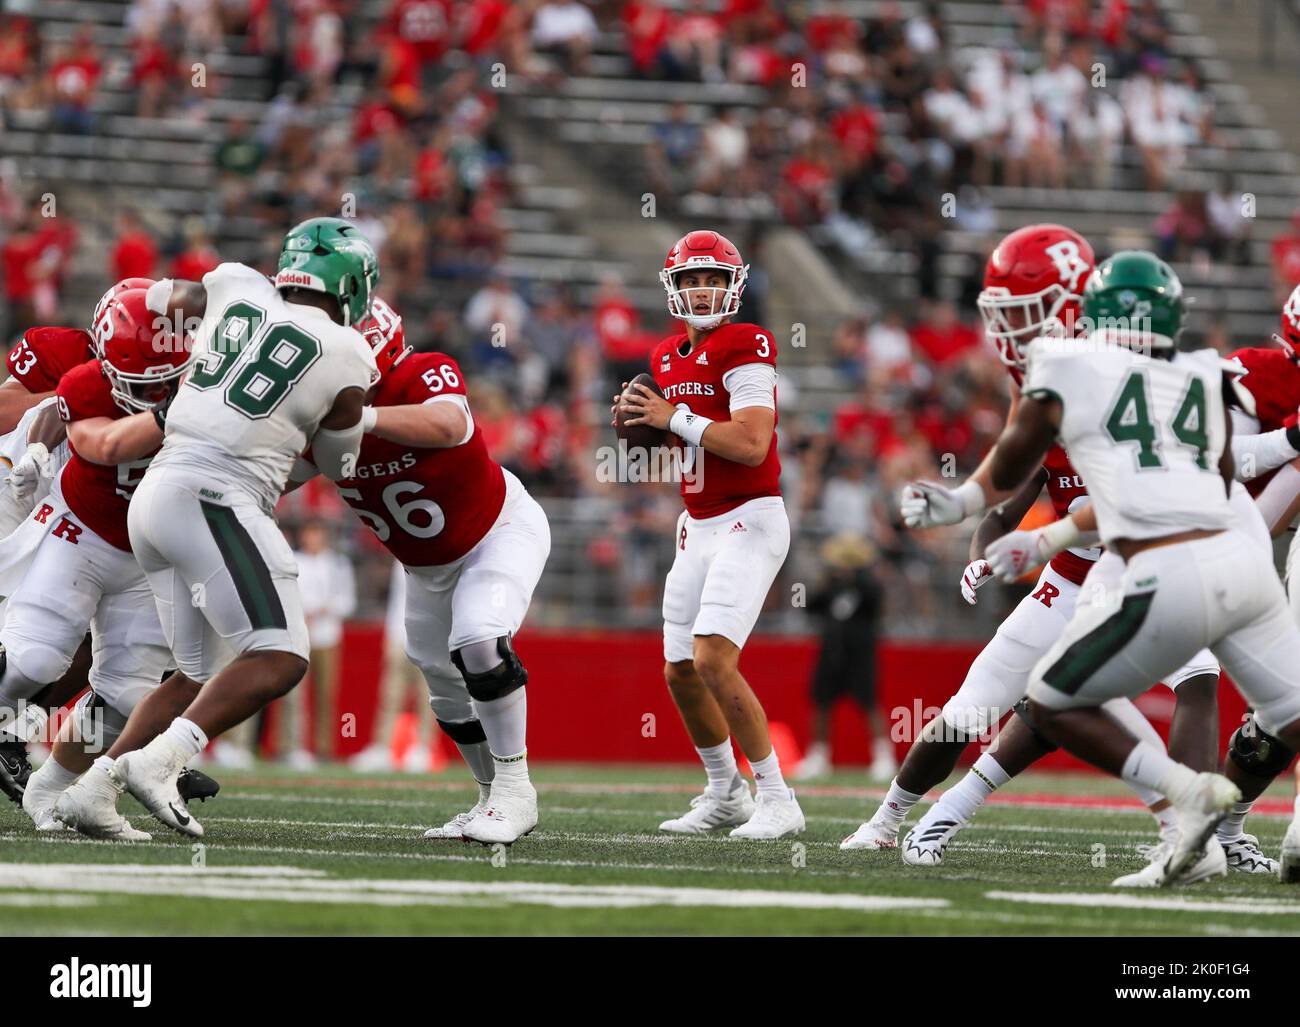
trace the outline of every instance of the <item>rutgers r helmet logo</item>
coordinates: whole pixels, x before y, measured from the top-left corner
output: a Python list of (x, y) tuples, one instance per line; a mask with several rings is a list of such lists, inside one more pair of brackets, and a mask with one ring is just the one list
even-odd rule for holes
[(1046, 247), (1044, 251), (1053, 261), (1061, 282), (1070, 293), (1079, 292), (1079, 277), (1089, 269), (1088, 263), (1082, 259), (1078, 246), (1073, 240), (1065, 239)]

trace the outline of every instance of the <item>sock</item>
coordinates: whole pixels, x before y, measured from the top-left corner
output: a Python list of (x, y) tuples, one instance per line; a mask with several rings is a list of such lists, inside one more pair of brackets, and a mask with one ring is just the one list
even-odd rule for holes
[(1190, 768), (1176, 762), (1162, 749), (1147, 742), (1139, 742), (1126, 759), (1121, 772), (1122, 779), (1127, 782), (1155, 790), (1172, 801), (1195, 781), (1196, 775)]
[(479, 795), (478, 802), (481, 803), (487, 803), (489, 799), (491, 790), (491, 783), (478, 782)]
[(1244, 834), (1244, 822), (1253, 805), (1253, 801), (1235, 803), (1232, 810), (1218, 826), (1216, 833), (1218, 838), (1223, 841), (1235, 840)]
[(901, 822), (912, 808), (924, 795), (913, 793), (901, 788), (895, 778), (891, 784), (884, 801), (877, 811), (876, 815), (896, 821)]
[(60, 792), (68, 788), (81, 776), (80, 772), (71, 771), (63, 767), (55, 758), (51, 756), (32, 776), (28, 786), (35, 782), (38, 787)]
[(480, 721), (492, 754), (517, 754), (526, 750), (526, 728), (527, 716), (526, 687), (521, 687), (498, 699), (482, 702), (473, 699), (472, 704), (476, 716)]
[(708, 780), (707, 793), (719, 798), (725, 797), (733, 791), (739, 775), (730, 738), (717, 745), (710, 747), (695, 747), (704, 766)]
[(941, 797), (940, 802), (961, 821), (968, 821), (991, 793), (1011, 779), (992, 755), (984, 753), (978, 759), (969, 772), (952, 788)]
[(525, 749), (515, 754), (506, 756), (493, 755), (495, 770), (492, 784), (505, 783), (516, 781), (527, 782), (529, 778), (527, 762), (527, 753)]
[[(1155, 790), (1132, 782), (1127, 782), (1131, 789), (1148, 809), (1160, 803), (1167, 801), (1167, 797)], [(1153, 813), (1158, 819), (1159, 815)]]
[(1162, 841), (1174, 839), (1177, 829), (1177, 816), (1173, 805), (1166, 805), (1163, 809), (1151, 812), (1157, 823), (1159, 835)]
[(789, 795), (789, 789), (784, 781), (780, 768), (778, 757), (774, 748), (765, 759), (750, 762), (759, 795), (765, 794), (785, 798)]
[(490, 785), (494, 775), (495, 768), (488, 743), (485, 741), (472, 743), (455, 743), (463, 759), (475, 780), (481, 785)]
[(115, 766), (115, 759), (107, 755), (101, 755), (93, 762), (93, 768), (98, 769), (106, 773), (111, 773)]
[(178, 716), (167, 729), (162, 736), (171, 740), (184, 756), (183, 762), (187, 763), (205, 749), (208, 743), (208, 739), (204, 731), (191, 721)]

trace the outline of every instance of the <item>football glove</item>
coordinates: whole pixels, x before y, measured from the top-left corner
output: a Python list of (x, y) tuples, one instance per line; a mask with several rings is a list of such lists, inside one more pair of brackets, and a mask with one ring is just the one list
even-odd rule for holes
[(960, 586), (963, 599), (970, 605), (976, 605), (977, 601), (976, 590), (992, 579), (993, 571), (988, 561), (984, 559), (977, 559), (968, 564), (963, 574)]
[(29, 445), (25, 453), (13, 467), (6, 479), (10, 487), (19, 499), (28, 499), (35, 491), (42, 477), (49, 477), (49, 451), (43, 443), (36, 442)]
[(929, 482), (912, 482), (903, 487), (900, 503), (900, 511), (905, 524), (911, 528), (927, 528), (958, 523), (972, 514), (984, 509), (985, 502), (983, 489), (974, 481), (967, 481), (955, 490), (950, 490), (938, 484)]

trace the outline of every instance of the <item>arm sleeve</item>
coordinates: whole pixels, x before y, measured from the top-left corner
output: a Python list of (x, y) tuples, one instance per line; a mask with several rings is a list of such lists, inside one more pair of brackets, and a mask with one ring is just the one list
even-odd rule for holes
[(1293, 460), (1300, 452), (1292, 445), (1289, 435), (1294, 434), (1288, 429), (1278, 429), (1267, 433), (1241, 436), (1234, 433), (1230, 441), (1233, 459), (1236, 467), (1235, 478), (1239, 481), (1247, 481)]
[(423, 402), (427, 404), (438, 403), (452, 403), (462, 410), (466, 420), (466, 429), (464, 435), (455, 445), (463, 445), (471, 439), (474, 433), (474, 423), (466, 395), (453, 393), (445, 395), (431, 397)]
[(355, 473), (357, 459), (364, 434), (362, 425), (359, 420), (354, 426), (340, 430), (318, 429), (313, 439), (312, 447), (315, 464), (325, 476), (334, 481), (344, 479)]
[(723, 375), (722, 382), (729, 395), (729, 408), (732, 412), (749, 407), (762, 407), (775, 410), (775, 390), (777, 375), (773, 365), (762, 363), (749, 363), (732, 368)]

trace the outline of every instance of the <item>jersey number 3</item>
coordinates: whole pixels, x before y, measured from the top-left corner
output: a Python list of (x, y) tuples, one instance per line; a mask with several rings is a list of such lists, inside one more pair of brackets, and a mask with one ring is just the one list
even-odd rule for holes
[[(273, 324), (263, 332), (266, 320), (265, 310), (247, 301), (234, 301), (225, 308), (210, 342), (208, 351), (202, 355), (186, 384), (202, 391), (221, 385), (239, 368), (224, 388), (223, 397), (227, 405), (253, 420), (268, 417), (284, 398), (292, 387), (321, 356), (321, 343), (295, 324), (283, 322)], [(252, 354), (251, 358), (240, 360), (246, 351)]]
[[(1136, 446), (1136, 462), (1139, 470), (1162, 469), (1166, 466), (1161, 455), (1156, 426), (1151, 421), (1148, 383), (1145, 375), (1133, 371), (1120, 388), (1117, 398), (1105, 423), (1105, 429), (1111, 439), (1118, 444), (1132, 444)], [(1195, 452), (1195, 464), (1202, 469), (1208, 469), (1206, 455), (1209, 446), (1205, 387), (1202, 379), (1194, 374), (1190, 378), (1169, 427), (1175, 439)]]

